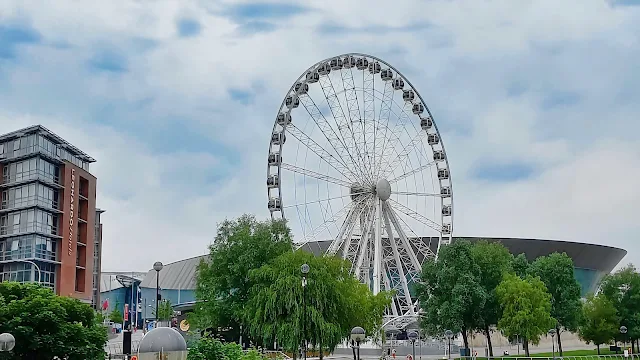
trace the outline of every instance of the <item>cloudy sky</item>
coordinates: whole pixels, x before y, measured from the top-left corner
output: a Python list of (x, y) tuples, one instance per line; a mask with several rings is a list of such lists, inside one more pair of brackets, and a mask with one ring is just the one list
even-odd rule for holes
[(640, 0), (453, 1), (449, 0), (343, 1), (167, 1), (123, 0), (83, 2), (60, 0), (49, 3), (21, 0), (0, 1), (0, 134), (39, 122), (99, 160), (91, 169), (98, 178), (98, 204), (104, 213), (104, 270), (148, 270), (156, 259), (166, 263), (205, 253), (219, 221), (249, 212), (266, 219), (265, 165), (271, 128), (281, 100), (293, 81), (307, 68), (321, 59), (351, 51), (377, 55), (401, 70), (421, 93), (438, 124), (450, 161), (456, 201), (455, 235), (535, 237), (604, 244), (628, 249), (627, 261), (640, 265), (640, 220), (640, 66)]

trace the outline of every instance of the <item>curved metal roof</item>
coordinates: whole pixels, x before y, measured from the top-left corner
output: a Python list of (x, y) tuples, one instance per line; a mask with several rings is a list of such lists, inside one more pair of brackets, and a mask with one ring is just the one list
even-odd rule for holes
[[(626, 250), (610, 246), (557, 240), (518, 238), (462, 237), (455, 237), (453, 241), (465, 240), (473, 242), (484, 240), (491, 242), (501, 242), (512, 254), (516, 255), (524, 253), (528, 260), (532, 261), (539, 257), (548, 255), (555, 252), (565, 253), (572, 258), (576, 268), (581, 268), (594, 270), (606, 273), (610, 273), (623, 258), (627, 254)], [(319, 241), (305, 244), (302, 248), (317, 255), (324, 253), (328, 248), (332, 241)], [(434, 252), (437, 250), (437, 238), (414, 238), (413, 241), (417, 241), (421, 240), (430, 246)]]
[[(170, 264), (165, 264), (159, 274), (159, 285), (161, 289), (179, 289), (183, 290), (196, 288), (196, 277), (197, 267), (201, 261), (207, 259), (209, 255), (204, 255), (178, 261)], [(157, 272), (151, 268), (147, 273), (139, 287), (148, 288), (155, 288)]]

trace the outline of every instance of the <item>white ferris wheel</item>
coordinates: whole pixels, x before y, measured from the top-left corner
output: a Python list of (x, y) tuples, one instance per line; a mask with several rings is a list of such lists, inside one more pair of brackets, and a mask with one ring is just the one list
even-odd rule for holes
[(453, 196), (449, 165), (444, 146), (433, 117), (419, 93), (403, 75), (389, 64), (371, 55), (352, 53), (328, 58), (313, 65), (296, 80), (287, 93), (278, 111), (270, 139), (267, 171), (268, 207), (274, 219), (286, 219), (291, 228), (298, 248), (304, 246), (315, 253), (338, 256), (351, 261), (351, 273), (368, 286), (374, 294), (384, 290), (395, 290), (395, 296), (385, 316), (385, 323), (397, 328), (416, 320), (420, 309), (411, 289), (425, 260), (436, 257), (440, 246), (450, 244), (453, 225)]

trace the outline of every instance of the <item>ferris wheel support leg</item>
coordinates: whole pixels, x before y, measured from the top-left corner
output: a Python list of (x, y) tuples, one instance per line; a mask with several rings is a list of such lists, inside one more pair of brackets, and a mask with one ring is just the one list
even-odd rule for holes
[[(401, 279), (401, 283), (402, 289), (404, 293), (403, 295), (407, 305), (407, 309), (410, 314), (414, 314), (413, 303), (408, 287), (407, 280), (400, 257), (396, 242), (392, 230), (388, 215), (386, 209), (383, 213), (388, 236), (389, 237), (397, 269)], [(404, 313), (405, 309), (402, 309)]]
[(374, 246), (373, 283), (373, 294), (376, 295), (380, 292), (380, 280), (382, 256), (382, 246), (381, 231), (382, 233), (381, 223), (382, 205), (381, 200), (376, 200), (376, 217), (375, 240)]
[(386, 209), (390, 219), (400, 238), (410, 257), (413, 264), (417, 269), (421, 269), (421, 266), (411, 246), (409, 241), (401, 227), (396, 215), (387, 202)]
[[(388, 275), (389, 271), (385, 265), (384, 276), (385, 291), (390, 291), (392, 290), (391, 286), (391, 282)], [(392, 299), (391, 306), (390, 304), (392, 315), (397, 318), (398, 314), (397, 304), (395, 300), (396, 299)]]

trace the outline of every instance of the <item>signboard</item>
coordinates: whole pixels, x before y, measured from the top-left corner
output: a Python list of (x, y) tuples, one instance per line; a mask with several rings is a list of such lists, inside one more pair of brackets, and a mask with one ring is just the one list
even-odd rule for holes
[(71, 178), (69, 194), (70, 198), (69, 224), (68, 250), (68, 255), (72, 257), (73, 248), (74, 226), (74, 217), (75, 195), (75, 169), (71, 168)]
[(124, 320), (125, 322), (128, 321), (129, 317), (129, 306), (130, 305), (126, 304), (124, 306)]

